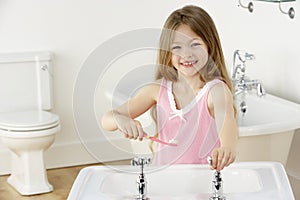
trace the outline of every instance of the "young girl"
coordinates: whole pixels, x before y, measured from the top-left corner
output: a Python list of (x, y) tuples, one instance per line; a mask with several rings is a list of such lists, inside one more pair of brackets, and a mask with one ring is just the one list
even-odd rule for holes
[(177, 147), (159, 144), (155, 153), (155, 163), (160, 164), (185, 163), (201, 164), (205, 163), (208, 156), (212, 156), (212, 168), (219, 171), (233, 162), (236, 154), (237, 134), (238, 132), (232, 94), (232, 86), (226, 68), (219, 37), (216, 28), (212, 19), (203, 9), (196, 6), (186, 6), (173, 12), (167, 19), (161, 34), (158, 58), (158, 69), (156, 81), (143, 87), (132, 99), (119, 107), (105, 114), (102, 119), (102, 125), (105, 130), (114, 131), (119, 129), (127, 138), (143, 140), (145, 134), (141, 125), (135, 118), (153, 107), (157, 124), (158, 138), (164, 141), (173, 140), (178, 142)]

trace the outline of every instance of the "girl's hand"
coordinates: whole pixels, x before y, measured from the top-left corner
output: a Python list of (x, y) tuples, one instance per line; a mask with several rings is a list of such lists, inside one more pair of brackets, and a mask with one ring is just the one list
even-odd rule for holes
[(212, 156), (211, 154), (212, 159), (212, 163), (211, 168), (217, 170), (217, 171), (221, 171), (226, 165), (226, 167), (228, 166), (235, 161), (236, 154), (235, 150), (232, 150), (232, 148), (224, 147), (219, 147), (221, 148), (217, 148), (212, 151)]
[(125, 137), (131, 139), (135, 139), (139, 138), (140, 141), (144, 140), (143, 139), (143, 135), (144, 131), (143, 130), (140, 122), (136, 120), (134, 120), (124, 115), (115, 113), (114, 116), (118, 129), (123, 133)]

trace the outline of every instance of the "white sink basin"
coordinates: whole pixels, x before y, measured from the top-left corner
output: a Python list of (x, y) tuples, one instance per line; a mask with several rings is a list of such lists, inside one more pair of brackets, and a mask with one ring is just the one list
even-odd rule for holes
[(244, 100), (246, 104), (247, 108), (246, 114), (242, 115), (239, 111), (238, 121), (239, 125), (239, 132), (240, 136), (248, 136), (268, 134), (283, 132), (293, 130), (300, 128), (300, 105), (278, 97), (268, 94), (262, 97), (259, 97), (255, 94), (246, 94), (243, 98), (241, 94), (237, 99), (236, 104), (238, 111), (240, 103)]
[[(230, 200), (286, 200), (294, 200), (291, 188), (284, 169), (281, 164), (272, 162), (243, 162), (239, 163), (235, 163), (222, 171), (224, 190), (224, 195)], [(149, 200), (183, 200), (204, 199), (208, 200), (212, 193), (212, 181), (214, 171), (210, 170), (207, 165), (174, 165), (169, 167), (160, 168), (153, 166), (146, 167), (146, 173), (148, 193)], [(82, 169), (75, 181), (69, 195), (68, 200), (94, 200), (98, 199), (105, 200), (120, 200), (129, 199), (133, 200), (136, 194), (136, 180), (138, 176), (138, 168), (130, 166), (113, 166), (114, 168), (107, 166), (95, 166)]]

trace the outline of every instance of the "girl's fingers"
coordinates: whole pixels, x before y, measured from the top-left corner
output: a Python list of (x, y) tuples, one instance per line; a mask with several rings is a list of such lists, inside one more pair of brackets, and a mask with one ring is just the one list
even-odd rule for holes
[(142, 141), (144, 136), (144, 132), (142, 127), (140, 126), (138, 126), (138, 137), (140, 141)]
[(219, 149), (218, 151), (217, 162), (217, 166), (216, 167), (219, 172), (221, 170), (221, 166), (223, 161), (224, 155), (224, 151), (221, 150), (223, 149)]
[(222, 170), (228, 163), (230, 158), (230, 152), (226, 151), (225, 151), (223, 155), (224, 155), (222, 161), (220, 165), (218, 165), (218, 170)]
[(120, 130), (123, 134), (125, 138), (129, 138), (131, 136), (129, 135), (127, 130)]
[(129, 139), (133, 139), (134, 137), (134, 128), (133, 130), (132, 126), (127, 126), (127, 128), (126, 126), (122, 132), (124, 133), (125, 137)]
[(211, 165), (212, 169), (216, 169), (217, 167), (218, 152), (217, 149), (214, 149), (212, 153), (212, 164)]
[(219, 171), (223, 170), (224, 167), (228, 166), (232, 163), (234, 162), (235, 158), (235, 153), (233, 152), (228, 148), (217, 148), (212, 151), (212, 164), (211, 168), (216, 170)]
[(231, 153), (228, 161), (226, 167), (228, 166), (235, 161), (235, 154), (233, 153)]
[(132, 135), (131, 139), (135, 139), (136, 140), (138, 136), (138, 130), (136, 126), (135, 126), (133, 127), (132, 128)]
[(128, 126), (123, 128), (123, 130), (120, 130), (124, 135), (126, 138), (131, 139), (135, 139), (135, 140), (139, 138), (139, 140), (142, 140), (143, 138), (143, 134), (144, 132), (142, 127), (140, 123), (140, 122), (135, 120), (134, 122), (129, 124)]
[(131, 127), (127, 129), (126, 132), (128, 136), (129, 139), (132, 139), (133, 137), (133, 131)]
[(142, 126), (140, 122), (136, 120), (134, 120), (135, 125), (134, 128), (135, 128), (134, 135), (134, 139), (140, 138), (138, 139), (141, 140), (143, 139), (143, 131)]

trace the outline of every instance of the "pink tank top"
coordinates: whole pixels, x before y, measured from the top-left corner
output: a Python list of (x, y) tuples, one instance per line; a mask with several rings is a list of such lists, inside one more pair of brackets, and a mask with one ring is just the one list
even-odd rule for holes
[(207, 101), (209, 90), (216, 84), (223, 83), (220, 79), (215, 79), (205, 84), (205, 85), (188, 105), (182, 109), (177, 109), (176, 106), (172, 90), (172, 82), (162, 79), (159, 95), (157, 102), (157, 114), (158, 136), (160, 140), (167, 141), (174, 140), (178, 141), (178, 146), (174, 147), (161, 144), (158, 144), (158, 147), (154, 155), (154, 163), (159, 165), (172, 164), (207, 164), (207, 157), (211, 155), (212, 150), (220, 146), (220, 143), (214, 118), (209, 113)]

